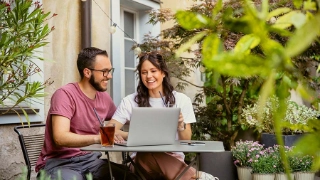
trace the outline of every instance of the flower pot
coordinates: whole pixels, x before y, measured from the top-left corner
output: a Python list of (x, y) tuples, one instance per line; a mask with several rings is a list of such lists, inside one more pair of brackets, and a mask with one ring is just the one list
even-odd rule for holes
[(252, 173), (252, 168), (250, 167), (238, 167), (237, 165), (237, 169), (238, 179), (241, 180), (252, 180), (252, 176), (251, 171)]
[(255, 180), (274, 180), (275, 178), (275, 174), (265, 174), (253, 173), (252, 175), (252, 179)]
[[(263, 144), (265, 148), (270, 147), (271, 147), (277, 144), (276, 138), (275, 134), (263, 133), (261, 135), (261, 144)], [(282, 135), (282, 140), (283, 138), (284, 144), (285, 146), (292, 147), (294, 143), (304, 135), (305, 134), (296, 134), (292, 135)]]
[(294, 173), (295, 179), (296, 180), (314, 180), (315, 176), (315, 172), (296, 172)]
[[(275, 176), (275, 180), (289, 180), (289, 177), (288, 179), (287, 174), (283, 173), (276, 173)], [(294, 175), (295, 174), (291, 173), (290, 172), (291, 180), (294, 180)]]

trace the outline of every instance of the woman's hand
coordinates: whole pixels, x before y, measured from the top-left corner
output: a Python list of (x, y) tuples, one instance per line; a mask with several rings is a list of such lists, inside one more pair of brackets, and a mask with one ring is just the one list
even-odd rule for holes
[(120, 130), (117, 130), (115, 131), (114, 140), (117, 144), (118, 143), (124, 142), (125, 140), (122, 136), (121, 134), (127, 133)]
[(125, 138), (126, 140), (128, 136), (128, 132), (125, 132), (120, 129), (123, 127), (123, 126), (124, 125), (116, 120), (112, 119), (108, 122), (110, 123), (114, 123), (115, 125), (115, 129), (114, 142), (119, 143), (123, 142), (124, 140), (125, 142)]
[(191, 138), (192, 130), (191, 132), (191, 127), (189, 123), (188, 124), (184, 122), (184, 119), (182, 113), (180, 112), (178, 123), (178, 128), (177, 128), (179, 139), (180, 140), (190, 140)]
[(182, 113), (180, 112), (179, 118), (178, 121), (178, 129), (184, 129), (185, 128), (184, 123), (185, 125), (184, 120)]

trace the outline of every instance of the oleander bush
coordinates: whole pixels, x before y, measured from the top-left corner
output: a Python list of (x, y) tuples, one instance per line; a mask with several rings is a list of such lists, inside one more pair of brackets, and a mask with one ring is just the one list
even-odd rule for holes
[(17, 107), (21, 108), (28, 121), (29, 120), (21, 104), (22, 102), (24, 107), (32, 104), (36, 101), (38, 101), (37, 98), (45, 96), (43, 89), (53, 81), (48, 80), (44, 82), (36, 81), (31, 82), (29, 78), (36, 76), (41, 76), (42, 69), (36, 63), (44, 60), (41, 54), (41, 48), (47, 44), (46, 37), (54, 30), (54, 26), (50, 28), (46, 21), (49, 19), (57, 15), (49, 12), (44, 12), (41, 5), (38, 1), (22, 0), (0, 0), (0, 83), (0, 107), (8, 109), (0, 115), (0, 116), (5, 114)]

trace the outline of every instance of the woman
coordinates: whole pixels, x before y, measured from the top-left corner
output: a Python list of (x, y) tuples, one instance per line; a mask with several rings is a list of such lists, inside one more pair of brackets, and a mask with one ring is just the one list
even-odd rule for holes
[[(130, 120), (133, 107), (163, 107), (169, 104), (181, 108), (181, 112), (178, 121), (177, 138), (180, 140), (190, 140), (192, 133), (190, 123), (196, 122), (195, 116), (190, 98), (183, 94), (175, 91), (171, 84), (168, 69), (164, 60), (161, 55), (156, 52), (142, 54), (136, 70), (139, 75), (139, 83), (137, 89), (137, 93), (134, 93), (124, 98), (110, 121), (116, 124), (116, 132), (115, 141), (123, 141), (123, 139), (127, 139), (128, 133), (120, 130), (125, 123)], [(132, 154), (134, 161), (147, 179), (175, 179), (183, 170), (188, 165), (184, 163), (184, 154), (181, 152), (158, 153), (152, 152), (148, 153), (142, 152)], [(195, 179), (196, 177), (196, 172), (194, 168), (189, 168), (185, 174), (180, 178), (184, 180)], [(200, 172), (199, 175), (200, 179), (204, 179), (208, 180), (215, 179), (213, 176), (204, 172)]]

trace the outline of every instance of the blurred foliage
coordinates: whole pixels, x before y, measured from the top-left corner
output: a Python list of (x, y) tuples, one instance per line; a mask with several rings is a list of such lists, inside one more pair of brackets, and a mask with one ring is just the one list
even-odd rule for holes
[[(230, 149), (231, 145), (233, 145), (240, 129), (247, 129), (243, 126), (241, 127), (240, 121), (242, 109), (246, 105), (254, 103), (258, 95), (258, 91), (263, 81), (258, 76), (245, 78), (241, 77), (232, 77), (220, 74), (214, 77), (212, 75), (213, 71), (203, 70), (202, 55), (202, 48), (203, 38), (193, 42), (191, 38), (195, 36), (199, 37), (200, 30), (196, 29), (188, 31), (176, 22), (173, 27), (163, 30), (158, 37), (145, 36), (145, 41), (140, 46), (143, 51), (159, 50), (164, 56), (166, 60), (172, 76), (178, 79), (177, 88), (183, 90), (189, 85), (199, 88), (194, 100), (194, 108), (197, 120), (197, 123), (192, 124), (193, 134), (193, 139), (204, 140), (202, 139), (213, 140), (219, 140), (224, 142), (226, 149)], [(161, 10), (149, 12), (151, 17), (149, 22), (154, 24), (159, 22), (164, 23), (171, 20), (175, 22), (177, 17), (167, 9), (159, 9)], [(208, 2), (204, 2), (203, 4), (193, 5), (188, 11), (210, 16), (215, 4)], [(227, 49), (233, 49), (235, 44), (241, 36), (241, 34), (225, 32), (230, 34), (224, 37), (225, 41), (224, 47)], [(199, 70), (205, 74), (205, 81), (204, 85), (195, 84), (187, 80), (191, 73)], [(179, 48), (185, 48), (187, 43), (193, 47), (185, 49), (189, 52), (178, 57), (175, 54)], [(212, 85), (212, 81), (218, 81), (219, 83)], [(194, 45), (196, 42), (200, 46)]]
[[(219, 83), (218, 78), (221, 75), (233, 77), (251, 78), (257, 76), (263, 80), (259, 93), (260, 97), (258, 102), (261, 108), (259, 112), (261, 115), (267, 98), (275, 94), (279, 99), (279, 108), (274, 110), (274, 126), (278, 143), (283, 146), (281, 135), (282, 124), (281, 121), (284, 118), (287, 107), (285, 101), (290, 94), (290, 90), (294, 89), (302, 96), (304, 100), (311, 102), (315, 101), (316, 94), (315, 90), (319, 84), (313, 84), (310, 74), (305, 74), (314, 62), (318, 66), (319, 49), (320, 16), (319, 5), (319, 1), (307, 0), (293, 0), (292, 2), (287, 0), (258, 0), (254, 1), (248, 0), (243, 0), (239, 1), (231, 0), (225, 3), (220, 0), (216, 2), (202, 2), (206, 4), (211, 3), (214, 7), (210, 14), (203, 14), (190, 11), (178, 11), (175, 16), (180, 26), (186, 31), (193, 32), (198, 32), (192, 37), (190, 37), (188, 42), (177, 50), (177, 56), (191, 47), (194, 42), (202, 42), (201, 45), (202, 62), (206, 68), (206, 71), (211, 74), (211, 82), (213, 87)], [(320, 165), (320, 142), (317, 140), (320, 135), (319, 129), (320, 125), (320, 120), (310, 120), (307, 126), (316, 130), (303, 138), (297, 143), (297, 152), (314, 155), (314, 169), (319, 169)], [(241, 34), (233, 49), (228, 49), (224, 47), (226, 38), (231, 32)], [(283, 148), (280, 148), (281, 155), (286, 161), (286, 158)], [(288, 162), (284, 165), (288, 170)]]
[[(23, 102), (28, 102), (25, 104), (31, 104), (39, 101), (36, 99), (44, 96), (43, 89), (48, 85), (52, 83), (50, 80), (44, 82), (36, 81), (31, 82), (30, 78), (38, 74), (41, 78), (41, 69), (37, 66), (37, 62), (43, 61), (40, 48), (49, 43), (45, 41), (51, 31), (54, 30), (54, 27), (50, 28), (46, 22), (49, 18), (56, 17), (57, 13), (50, 16), (50, 12), (46, 13), (43, 10), (41, 5), (38, 1), (22, 0), (8, 1), (0, 0), (0, 83), (0, 107), (8, 109), (3, 113), (0, 116), (5, 114), (15, 107), (21, 108), (28, 122), (29, 122), (27, 114), (20, 105)], [(9, 99), (12, 104), (6, 103)], [(18, 112), (17, 115), (21, 118)]]
[[(226, 2), (223, 6), (217, 7), (217, 4), (210, 1), (205, 1), (194, 5), (186, 11), (173, 14), (167, 9), (162, 9), (150, 12), (151, 18), (150, 23), (154, 24), (159, 22), (164, 23), (171, 20), (175, 22), (181, 18), (184, 23), (183, 25), (175, 23), (173, 27), (166, 29), (161, 32), (161, 41), (157, 37), (153, 39), (148, 34), (144, 44), (141, 46), (143, 51), (160, 50), (166, 55), (172, 75), (180, 80), (177, 87), (183, 90), (188, 84), (200, 88), (194, 101), (197, 123), (192, 125), (194, 139), (200, 139), (219, 140), (223, 141), (226, 149), (230, 149), (238, 135), (239, 131), (249, 128), (241, 124), (241, 115), (243, 107), (252, 104), (257, 100), (258, 94), (264, 81), (266, 76), (261, 76), (262, 71), (258, 68), (268, 67), (267, 61), (264, 61), (265, 54), (259, 45), (261, 40), (252, 34), (246, 35), (244, 31), (248, 31), (246, 24), (239, 26), (244, 23), (243, 17), (245, 12), (241, 1), (232, 1)], [(318, 78), (312, 75), (312, 68), (315, 69), (317, 65), (317, 53), (320, 47), (318, 43), (313, 43), (302, 55), (292, 58), (292, 63), (296, 70), (301, 72), (305, 81), (309, 83), (309, 87), (315, 89), (319, 88)], [(271, 26), (279, 17), (279, 14), (289, 12), (293, 6), (292, 1), (269, 1), (269, 11), (272, 12), (266, 23)], [(221, 60), (214, 61), (211, 65), (215, 65), (216, 69), (210, 68), (210, 62), (208, 66), (200, 59), (209, 57), (204, 57), (203, 50), (204, 45), (206, 45), (211, 52), (206, 54), (222, 51), (229, 51), (230, 53), (224, 56), (237, 59), (236, 65), (232, 65), (233, 62), (226, 62), (225, 57), (217, 57)], [(205, 71), (206, 81), (204, 86), (196, 85), (185, 80), (193, 70)], [(290, 29), (281, 33), (277, 30), (269, 32), (270, 39), (281, 44), (285, 44), (289, 36), (294, 28), (290, 27)], [(282, 73), (276, 73), (276, 85), (281, 84), (281, 79), (285, 78)], [(249, 57), (252, 59), (247, 67), (241, 64)], [(254, 1), (252, 4), (259, 9), (261, 6), (261, 1)], [(193, 58), (184, 58), (186, 55), (180, 52), (188, 51), (188, 55), (193, 54)], [(223, 73), (219, 71), (234, 67), (229, 70), (229, 74)], [(204, 44), (204, 40), (215, 38), (208, 44)], [(220, 61), (227, 64), (223, 67), (219, 67)], [(251, 53), (246, 56), (237, 56), (242, 53)], [(179, 56), (173, 57), (173, 52), (178, 52)], [(206, 106), (202, 106), (204, 98)], [(193, 46), (196, 42), (200, 47)], [(283, 23), (276, 23), (278, 27)], [(262, 64), (257, 64), (254, 60), (256, 60)], [(186, 14), (191, 13), (192, 17)], [(218, 41), (218, 45), (213, 44)]]
[[(45, 171), (43, 170), (42, 169), (39, 173), (39, 177), (37, 177), (37, 180), (52, 180), (50, 175), (47, 175)], [(27, 168), (28, 167), (23, 167), (22, 169), (22, 173), (19, 177), (18, 180), (26, 180), (28, 175)], [(57, 174), (58, 174), (56, 179), (53, 180), (56, 180), (62, 180), (61, 171), (59, 170), (58, 169)], [(92, 180), (93, 178), (92, 174), (91, 173), (87, 173), (89, 174), (86, 174), (86, 180)], [(76, 180), (78, 179), (74, 176), (71, 180)]]

